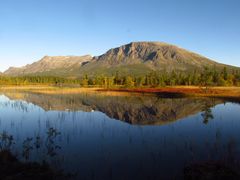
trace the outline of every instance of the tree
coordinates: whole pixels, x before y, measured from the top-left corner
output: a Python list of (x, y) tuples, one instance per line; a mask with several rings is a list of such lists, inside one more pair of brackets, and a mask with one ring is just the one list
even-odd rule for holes
[(87, 75), (84, 75), (86, 76), (82, 79), (81, 84), (84, 88), (85, 87), (89, 85), (89, 80)]
[(224, 67), (222, 73), (224, 80), (227, 80), (228, 78), (228, 74), (227, 69), (228, 68)]
[(126, 86), (124, 87), (133, 87), (134, 86), (134, 82), (132, 77), (131, 76), (127, 76), (125, 79), (124, 85)]
[(141, 77), (136, 78), (136, 85), (137, 87), (141, 87), (144, 86), (145, 82), (145, 77), (141, 76)]
[(200, 80), (202, 85), (207, 87), (211, 85), (212, 85), (213, 79), (212, 73), (209, 69), (208, 67), (205, 67), (203, 72), (201, 74), (201, 80)]
[(116, 85), (120, 85), (121, 81), (120, 77), (119, 76), (119, 71), (116, 71), (114, 78), (114, 84)]

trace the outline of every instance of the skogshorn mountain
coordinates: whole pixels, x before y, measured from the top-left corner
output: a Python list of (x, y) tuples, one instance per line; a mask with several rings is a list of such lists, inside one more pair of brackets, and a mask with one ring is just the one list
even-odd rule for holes
[(19, 68), (10, 68), (4, 72), (7, 75), (15, 76), (30, 75), (49, 75), (79, 77), (87, 74), (88, 76), (101, 75), (111, 75), (118, 71), (121, 74), (143, 75), (149, 73), (150, 71), (167, 72), (174, 71), (172, 70), (187, 72), (185, 71), (201, 70), (205, 67), (214, 68), (219, 70), (226, 66), (230, 69), (237, 69), (237, 67), (221, 64), (217, 62), (200, 55), (181, 48), (170, 44), (158, 42), (134, 42), (117, 48), (111, 49), (101, 56), (92, 57), (88, 55), (86, 56), (69, 56), (45, 57), (39, 61), (29, 65)]

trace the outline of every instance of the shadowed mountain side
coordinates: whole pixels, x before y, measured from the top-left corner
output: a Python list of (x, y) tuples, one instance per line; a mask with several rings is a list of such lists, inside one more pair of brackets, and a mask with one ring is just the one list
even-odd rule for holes
[(72, 111), (85, 111), (89, 112), (93, 110), (96, 111), (100, 111), (104, 113), (111, 118), (117, 119), (131, 124), (140, 124), (144, 125), (157, 124), (165, 124), (179, 120), (188, 116), (196, 114), (203, 111), (207, 103), (209, 108), (224, 102), (222, 100), (202, 98), (177, 98), (173, 99), (167, 98), (160, 98), (153, 96), (142, 97), (138, 96), (117, 96), (117, 97), (92, 94), (70, 95), (50, 95), (30, 93), (5, 93), (6, 96), (13, 100), (20, 99), (34, 104), (41, 107), (46, 111), (53, 110), (63, 111), (67, 110)]

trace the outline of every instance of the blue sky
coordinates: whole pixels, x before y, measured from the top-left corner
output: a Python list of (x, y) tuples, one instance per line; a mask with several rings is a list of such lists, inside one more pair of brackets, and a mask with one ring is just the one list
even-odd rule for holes
[(83, 55), (87, 54), (96, 55), (100, 55), (110, 48), (119, 46), (134, 41), (161, 41), (171, 43), (203, 55), (223, 63), (240, 66), (240, 0), (123, 0), (0, 0), (0, 71), (6, 70), (10, 66), (19, 66), (34, 62), (46, 55)]

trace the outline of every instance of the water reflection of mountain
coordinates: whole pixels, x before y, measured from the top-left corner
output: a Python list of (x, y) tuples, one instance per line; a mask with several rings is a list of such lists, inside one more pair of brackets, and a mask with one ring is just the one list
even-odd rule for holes
[(112, 118), (118, 119), (122, 121), (127, 122), (131, 124), (163, 124), (178, 120), (184, 118), (188, 116), (193, 115), (202, 111), (206, 108), (206, 103), (209, 108), (224, 102), (218, 99), (196, 98), (161, 98), (154, 96), (109, 96), (99, 95), (96, 93), (88, 93), (69, 95), (53, 95), (30, 93), (4, 93), (11, 99), (20, 99), (34, 104), (41, 107), (47, 111), (51, 110), (66, 111), (85, 111), (89, 112), (94, 110), (95, 111), (100, 111)]

